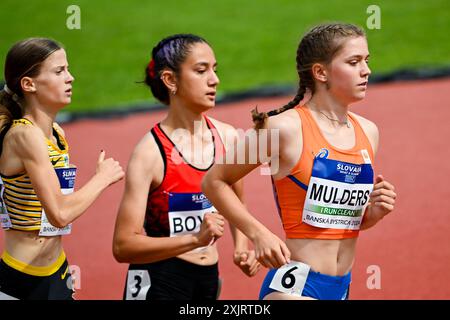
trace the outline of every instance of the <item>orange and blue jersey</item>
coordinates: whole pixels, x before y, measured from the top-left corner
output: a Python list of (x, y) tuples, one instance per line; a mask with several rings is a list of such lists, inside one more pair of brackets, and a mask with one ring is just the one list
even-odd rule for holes
[(357, 238), (365, 209), (369, 201), (369, 195), (373, 188), (373, 170), (372, 166), (374, 158), (371, 144), (359, 123), (353, 115), (349, 114), (349, 120), (353, 125), (355, 133), (355, 144), (352, 148), (344, 150), (332, 146), (326, 139), (306, 106), (300, 106), (295, 108), (301, 119), (302, 124), (303, 146), (302, 153), (298, 162), (287, 176), (278, 180), (273, 180), (274, 194), (287, 238), (332, 239)]
[[(144, 227), (148, 236), (157, 237), (177, 236), (199, 232), (201, 223), (205, 213), (217, 211), (203, 193), (201, 189), (201, 181), (209, 168), (203, 169), (196, 168), (185, 160), (182, 154), (177, 148), (158, 123), (152, 128), (151, 132), (158, 146), (164, 162), (164, 177), (162, 182), (157, 188), (150, 192), (148, 197)], [(211, 165), (224, 153), (224, 146), (217, 130), (209, 119), (205, 116), (204, 118), (208, 128), (212, 134), (214, 146), (214, 160)]]

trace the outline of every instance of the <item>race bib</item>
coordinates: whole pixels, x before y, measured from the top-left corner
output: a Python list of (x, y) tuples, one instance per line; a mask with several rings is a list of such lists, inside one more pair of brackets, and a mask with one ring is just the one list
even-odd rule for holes
[(1, 211), (0, 215), (1, 227), (6, 230), (10, 229), (12, 226), (12, 224), (9, 216), (3, 203), (1, 205), (0, 203), (1, 208), (0, 209)]
[[(76, 167), (70, 167), (68, 168), (55, 168), (56, 173), (59, 181), (62, 194), (69, 194), (73, 192), (74, 188), (75, 181), (76, 175)], [(66, 235), (71, 233), (71, 223), (63, 228), (58, 228), (52, 225), (48, 220), (45, 214), (45, 210), (42, 209), (41, 223), (41, 227), (39, 233), (40, 236), (47, 236)]]
[(169, 200), (169, 212), (168, 212), (170, 228), (170, 235), (171, 237), (197, 233), (200, 231), (200, 227), (205, 213), (213, 212), (217, 211), (203, 193), (170, 193)]
[(19, 299), (4, 293), (0, 291), (0, 300), (19, 300)]
[(290, 263), (278, 268), (269, 286), (271, 288), (277, 291), (289, 294), (290, 295), (301, 296), (310, 270), (310, 266), (301, 262), (291, 261)]
[[(203, 193), (171, 193), (169, 197), (169, 212), (170, 236), (172, 237), (190, 234), (194, 234), (199, 232), (205, 213), (218, 212), (215, 208)], [(190, 251), (192, 253), (197, 253), (207, 249), (211, 245), (215, 242), (212, 240), (210, 244), (206, 246), (197, 248)]]
[(128, 270), (127, 282), (126, 295), (126, 300), (146, 300), (147, 293), (151, 285), (151, 281), (148, 270)]
[(4, 186), (2, 181), (0, 177), (0, 217), (1, 227), (6, 230), (7, 230), (12, 227), (11, 221), (8, 213), (3, 199), (4, 187)]
[(302, 216), (303, 222), (316, 227), (325, 228), (359, 230), (361, 223), (364, 211), (369, 201), (369, 196), (373, 189), (373, 170), (370, 161), (364, 160), (370, 163), (357, 164), (349, 163), (320, 157), (316, 157), (314, 161), (311, 178), (309, 183)]

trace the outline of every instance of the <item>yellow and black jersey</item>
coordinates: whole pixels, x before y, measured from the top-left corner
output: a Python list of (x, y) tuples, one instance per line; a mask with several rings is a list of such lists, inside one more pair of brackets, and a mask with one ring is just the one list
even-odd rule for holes
[[(42, 207), (32, 186), (29, 176), (25, 173), (20, 175), (8, 176), (1, 174), (4, 188), (2, 196), (5, 208), (11, 221), (11, 225), (10, 229), (26, 231), (40, 230), (41, 224)], [(56, 145), (49, 139), (45, 139), (48, 149), (49, 159), (54, 168), (65, 168), (69, 167), (69, 148), (64, 136), (59, 132), (59, 128), (55, 123), (53, 126), (53, 134), (57, 141)], [(12, 127), (23, 125), (33, 125), (32, 122), (26, 119), (19, 119), (13, 121)]]

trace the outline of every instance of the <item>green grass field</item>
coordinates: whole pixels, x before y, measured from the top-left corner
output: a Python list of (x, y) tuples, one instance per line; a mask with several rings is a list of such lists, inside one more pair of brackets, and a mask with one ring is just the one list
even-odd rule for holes
[[(88, 111), (106, 108), (120, 108), (145, 102), (155, 103), (149, 91), (144, 85), (135, 83), (143, 79), (143, 71), (150, 57), (151, 50), (158, 40), (169, 34), (187, 32), (199, 34), (207, 39), (214, 48), (219, 65), (220, 93), (234, 92), (269, 84), (296, 84), (295, 54), (298, 43), (303, 33), (313, 25), (326, 21), (344, 21), (358, 24), (366, 28), (368, 34), (372, 73), (379, 73), (405, 68), (448, 66), (450, 62), (450, 43), (448, 35), (450, 28), (450, 4), (449, 0), (377, 1), (354, 0), (340, 1), (256, 0), (224, 0), (220, 1), (196, 0), (185, 1), (137, 0), (120, 1), (92, 0), (29, 0), (22, 3), (12, 0), (0, 0), (0, 66), (2, 70), (7, 50), (15, 42), (23, 38), (34, 36), (50, 37), (62, 42), (67, 50), (71, 70), (75, 77), (73, 102), (69, 111)], [(74, 4), (81, 8), (81, 30), (70, 30), (66, 27), (67, 7)], [(369, 16), (366, 10), (370, 4), (377, 4), (381, 10), (381, 29), (367, 30), (366, 21)]]

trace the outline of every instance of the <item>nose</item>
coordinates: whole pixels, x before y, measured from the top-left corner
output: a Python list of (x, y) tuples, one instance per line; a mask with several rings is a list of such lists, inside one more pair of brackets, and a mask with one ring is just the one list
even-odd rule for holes
[(67, 77), (66, 81), (69, 83), (72, 83), (75, 79), (69, 71), (67, 71)]
[(367, 62), (364, 62), (364, 65), (361, 72), (362, 72), (362, 76), (364, 76), (365, 77), (370, 75), (371, 73), (371, 71), (369, 67)]
[(220, 82), (219, 78), (215, 71), (213, 70), (208, 82), (209, 85), (212, 86), (217, 86)]

